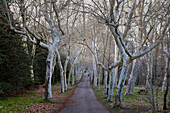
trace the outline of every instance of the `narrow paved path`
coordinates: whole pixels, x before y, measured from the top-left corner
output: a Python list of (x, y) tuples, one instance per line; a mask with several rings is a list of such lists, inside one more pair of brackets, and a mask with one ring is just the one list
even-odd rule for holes
[(83, 78), (82, 82), (78, 84), (78, 86), (75, 90), (73, 97), (71, 98), (70, 99), (68, 103), (65, 108), (60, 111), (59, 113), (109, 113), (109, 112), (105, 107), (103, 104), (98, 101), (97, 102), (97, 98), (94, 93), (91, 87), (90, 88), (90, 83), (89, 78), (87, 73), (85, 73)]

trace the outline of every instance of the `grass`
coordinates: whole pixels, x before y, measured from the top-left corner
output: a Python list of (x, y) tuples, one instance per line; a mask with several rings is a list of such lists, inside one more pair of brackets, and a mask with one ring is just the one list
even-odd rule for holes
[(26, 105), (31, 105), (33, 103), (37, 103), (42, 101), (42, 99), (43, 95), (38, 95), (38, 96), (34, 94), (28, 94), (26, 95), (19, 96), (15, 97), (11, 97), (5, 100), (0, 100), (0, 112), (8, 113), (11, 112), (24, 112), (26, 108)]
[(74, 88), (70, 88), (64, 92), (62, 93), (65, 94), (73, 89)]
[(56, 103), (53, 101), (49, 101), (41, 100), (37, 103)]
[[(112, 111), (113, 113), (122, 111), (125, 112), (126, 110), (127, 113), (132, 112), (138, 112), (139, 108), (140, 110), (148, 111), (146, 110), (151, 110), (151, 105), (150, 107), (149, 101), (147, 97), (147, 96), (152, 94), (151, 91), (148, 91), (148, 95), (147, 93), (143, 93), (139, 94), (138, 92), (140, 91), (139, 89), (135, 89), (134, 92), (134, 94), (130, 95), (124, 95), (126, 90), (126, 89), (123, 90), (122, 101), (122, 106), (121, 106), (114, 108), (113, 107), (114, 100), (117, 88), (116, 87), (113, 91), (114, 95), (113, 96), (113, 100), (112, 102), (108, 102), (107, 99), (107, 97), (104, 97), (104, 86), (101, 85), (101, 89), (99, 90), (98, 91), (98, 87), (94, 87), (94, 86), (92, 87), (94, 92), (95, 92), (96, 96), (104, 103), (104, 105), (110, 109), (111, 109), (111, 113)], [(159, 91), (158, 94), (158, 100), (160, 107), (162, 107), (163, 99), (163, 92)], [(156, 94), (156, 91), (154, 91), (154, 94)], [(136, 111), (133, 111), (135, 107)], [(124, 109), (125, 111), (123, 111)], [(140, 111), (142, 112), (144, 111)], [(169, 94), (170, 96), (170, 93)]]
[[(0, 100), (0, 113), (8, 113), (15, 112), (19, 113), (17, 112), (21, 113), (26, 111), (26, 106), (28, 106), (34, 103), (56, 103), (53, 101), (45, 101), (43, 100), (44, 96), (44, 94), (43, 93), (39, 94), (31, 93), (33, 94), (27, 94), (21, 95), (14, 97), (10, 97), (6, 99)], [(52, 92), (55, 92), (59, 89), (53, 89)], [(60, 82), (58, 82), (54, 85), (60, 85)], [(65, 92), (65, 93), (73, 89), (74, 88), (70, 88), (69, 90)]]
[(121, 109), (125, 109), (125, 107), (121, 106), (118, 106), (116, 107), (113, 108), (117, 110)]
[(61, 85), (61, 82), (57, 82), (52, 85)]

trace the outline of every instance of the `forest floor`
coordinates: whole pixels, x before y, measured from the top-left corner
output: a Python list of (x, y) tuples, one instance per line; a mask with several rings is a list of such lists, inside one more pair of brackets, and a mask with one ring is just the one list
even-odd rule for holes
[[(96, 96), (98, 97), (99, 101), (103, 102), (104, 105), (109, 109), (111, 113), (148, 113), (152, 112), (152, 107), (150, 103), (149, 102), (150, 99), (148, 98), (151, 98), (151, 92), (145, 93), (147, 92), (141, 92), (139, 91), (145, 88), (141, 87), (135, 87), (134, 94), (132, 95), (124, 95), (126, 90), (124, 87), (124, 90), (122, 98), (122, 106), (114, 108), (113, 107), (114, 101), (114, 97), (116, 93), (116, 87), (114, 90), (113, 100), (112, 102), (108, 102), (107, 99), (107, 97), (104, 97), (104, 86), (102, 85), (99, 91), (98, 87), (93, 87), (93, 91), (94, 91)], [(158, 112), (165, 113), (170, 113), (170, 111), (169, 110), (165, 112), (162, 108), (163, 108), (163, 92), (159, 91), (158, 92), (158, 101), (157, 99), (158, 105), (157, 103), (158, 108)], [(167, 96), (169, 99), (169, 104), (170, 102), (170, 91), (168, 96)], [(154, 91), (154, 95), (155, 97), (156, 98), (156, 91)], [(155, 99), (155, 101), (157, 100)]]
[(40, 86), (38, 90), (31, 91), (27, 91), (27, 92), (21, 95), (15, 95), (15, 97), (8, 97), (7, 99), (1, 100), (0, 101), (0, 113), (18, 112), (27, 113), (51, 113), (55, 112), (55, 113), (59, 111), (64, 107), (67, 100), (73, 95), (74, 91), (74, 90), (76, 86), (70, 86), (70, 89), (64, 93), (61, 93), (61, 88), (60, 84), (57, 84), (52, 86), (53, 100), (52, 102), (46, 101), (43, 100), (44, 96), (44, 91), (46, 90), (42, 87), (44, 86)]
[[(8, 95), (13, 97), (8, 97), (7, 99), (1, 100), (0, 101), (0, 113), (14, 113), (18, 112), (23, 113), (31, 113), (29, 112), (36, 113), (54, 113), (58, 112), (67, 105), (69, 98), (73, 96), (74, 92), (76, 86), (72, 87), (71, 85), (70, 89), (66, 92), (62, 94), (60, 88), (61, 88), (60, 84), (57, 84), (52, 86), (53, 98), (53, 102), (43, 101), (44, 95), (44, 89), (41, 85), (38, 90), (30, 91), (28, 91), (25, 93), (21, 95), (12, 94)], [(103, 96), (104, 92), (104, 87), (102, 84), (100, 90), (98, 90), (98, 87), (93, 87), (93, 90), (99, 101), (103, 103), (109, 110), (112, 113), (145, 113), (152, 112), (152, 107), (150, 103), (149, 102), (149, 98), (148, 98), (151, 93), (150, 91), (147, 95), (144, 91), (139, 94), (140, 90), (145, 88), (141, 87), (135, 87), (134, 94), (132, 95), (124, 95), (125, 91), (125, 88), (124, 90), (122, 100), (122, 106), (117, 108), (113, 108), (113, 101), (112, 102), (108, 102), (106, 97)], [(162, 111), (163, 103), (163, 93), (159, 91), (158, 94), (158, 108), (159, 112), (163, 113), (166, 111)], [(114, 89), (114, 95), (116, 92), (116, 89)], [(168, 97), (170, 99), (170, 91)], [(170, 113), (170, 111), (168, 111), (165, 113)], [(170, 101), (169, 100), (168, 104), (170, 105)], [(113, 94), (113, 99), (114, 101), (114, 96)], [(156, 95), (156, 92), (153, 93)], [(86, 87), (83, 88), (87, 89)]]

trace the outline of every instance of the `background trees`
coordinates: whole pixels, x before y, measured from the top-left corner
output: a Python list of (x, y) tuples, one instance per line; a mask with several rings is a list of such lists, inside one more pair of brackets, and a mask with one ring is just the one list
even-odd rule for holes
[(8, 92), (16, 90), (19, 92), (21, 92), (24, 90), (29, 89), (32, 84), (33, 86), (33, 83), (30, 77), (30, 59), (25, 50), (26, 50), (26, 46), (25, 48), (24, 45), (26, 42), (22, 41), (22, 37), (16, 34), (11, 30), (9, 28), (8, 22), (5, 17), (4, 17), (6, 13), (3, 8), (5, 8), (3, 2), (1, 1), (2, 8), (1, 6), (0, 11), (0, 29), (1, 27), (0, 34), (0, 76), (0, 92)]

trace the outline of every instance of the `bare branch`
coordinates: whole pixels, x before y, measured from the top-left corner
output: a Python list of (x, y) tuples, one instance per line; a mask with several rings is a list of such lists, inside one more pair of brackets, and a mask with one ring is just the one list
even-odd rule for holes
[(61, 27), (60, 23), (59, 14), (58, 16), (58, 11), (57, 10), (54, 2), (52, 2), (53, 6), (56, 16), (58, 23), (58, 27), (62, 34), (63, 36), (65, 34)]
[(132, 56), (132, 59), (136, 59), (146, 54), (155, 48), (163, 39), (166, 31), (169, 24), (169, 20), (167, 16), (167, 20), (165, 25), (164, 26), (162, 33), (160, 35), (158, 40), (148, 48), (146, 50), (142, 51), (140, 51)]
[(24, 35), (28, 37), (33, 44), (38, 44), (44, 48), (47, 48), (48, 50), (48, 45), (47, 45), (44, 43), (40, 42), (41, 38), (39, 37), (31, 31), (28, 29), (30, 33), (34, 36), (35, 36), (35, 39), (36, 37), (39, 41), (39, 43), (31, 38), (31, 37), (28, 33), (15, 29), (12, 25), (11, 18), (9, 12), (8, 6), (6, 0), (4, 0), (6, 8), (7, 14), (8, 14), (8, 18), (10, 26), (10, 29), (15, 31), (16, 33)]
[(128, 31), (129, 31), (132, 18), (133, 14), (136, 4), (136, 0), (134, 0), (132, 9), (131, 9), (129, 17), (127, 21), (127, 24), (125, 30), (123, 34), (123, 38), (125, 38), (127, 35)]

